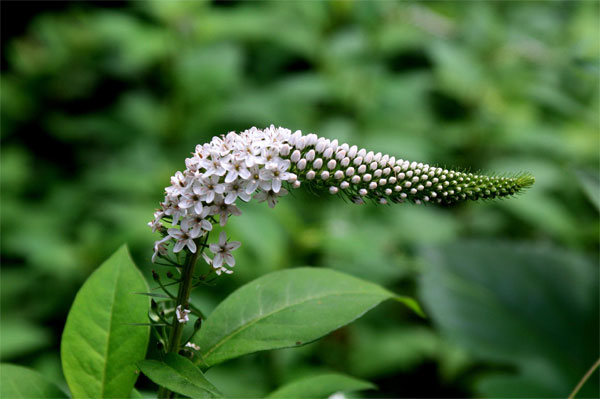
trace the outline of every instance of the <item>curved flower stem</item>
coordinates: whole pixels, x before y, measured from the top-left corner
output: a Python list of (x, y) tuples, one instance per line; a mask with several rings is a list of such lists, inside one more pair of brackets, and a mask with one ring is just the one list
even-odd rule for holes
[[(181, 280), (175, 306), (181, 305), (185, 309), (189, 303), (189, 298), (192, 288), (194, 270), (196, 262), (198, 258), (204, 250), (205, 244), (208, 238), (208, 232), (200, 244), (201, 239), (196, 239), (196, 244), (200, 249), (195, 253), (187, 252), (182, 271)], [(184, 324), (178, 321), (176, 312), (174, 312), (168, 344), (167, 353), (178, 353), (180, 348)], [(172, 392), (165, 387), (161, 387), (158, 392), (158, 398), (172, 398)]]
[(593, 373), (600, 365), (600, 358), (596, 360), (596, 361), (586, 373), (579, 382), (572, 392), (568, 397), (568, 399), (573, 399), (585, 383)]

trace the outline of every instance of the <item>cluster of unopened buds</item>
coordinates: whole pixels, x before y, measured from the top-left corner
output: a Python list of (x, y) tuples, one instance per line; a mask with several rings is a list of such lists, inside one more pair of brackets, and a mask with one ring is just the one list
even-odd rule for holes
[[(186, 170), (173, 175), (160, 209), (155, 212), (153, 221), (149, 223), (153, 230), (163, 233), (163, 238), (155, 242), (153, 259), (168, 256), (168, 243), (174, 243), (172, 251), (176, 254), (186, 247), (196, 254), (198, 239), (212, 230), (215, 223), (225, 226), (229, 217), (242, 214), (235, 203), (238, 199), (245, 202), (256, 199), (273, 207), (277, 204), (278, 198), (287, 194), (289, 188), (299, 188), (302, 184), (309, 185), (312, 191), (341, 195), (357, 204), (372, 200), (380, 204), (410, 202), (418, 204), (427, 203), (450, 204), (465, 200), (472, 200), (510, 196), (533, 184), (533, 177), (525, 174), (512, 177), (493, 177), (445, 169), (421, 163), (412, 162), (320, 137), (271, 125), (263, 130), (254, 127), (240, 133), (231, 132), (226, 135), (213, 138), (211, 142), (197, 146), (191, 157), (186, 159)], [(228, 242), (225, 232), (221, 232), (218, 243), (207, 246), (213, 254), (212, 258), (203, 252), (202, 257), (218, 273), (231, 273), (236, 261), (231, 252), (240, 246), (240, 242)]]

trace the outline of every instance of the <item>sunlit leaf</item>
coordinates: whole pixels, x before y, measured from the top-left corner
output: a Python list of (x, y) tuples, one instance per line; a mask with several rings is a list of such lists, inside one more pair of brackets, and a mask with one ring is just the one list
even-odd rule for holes
[(319, 268), (297, 268), (270, 273), (240, 288), (223, 301), (211, 314), (197, 336), (196, 343), (200, 345), (202, 361), (208, 367), (226, 360), (257, 351), (302, 345), (315, 340), (361, 316), (382, 301), (395, 297), (391, 292), (377, 285), (336, 271)]
[(127, 248), (123, 246), (98, 268), (88, 279), (80, 289), (70, 310), (62, 337), (61, 354), (64, 374), (70, 389), (74, 397), (128, 397), (138, 376), (136, 362), (144, 359), (149, 339), (149, 327), (130, 325), (136, 323), (146, 323), (149, 304), (148, 298), (134, 293), (148, 291), (148, 287), (142, 275), (137, 269), (130, 257)]

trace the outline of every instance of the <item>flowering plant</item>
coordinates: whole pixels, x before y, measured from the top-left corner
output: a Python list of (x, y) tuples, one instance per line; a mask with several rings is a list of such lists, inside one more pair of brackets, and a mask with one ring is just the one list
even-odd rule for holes
[[(186, 169), (175, 173), (165, 191), (165, 197), (149, 226), (162, 237), (154, 243), (152, 262), (173, 269), (164, 274), (152, 271), (157, 286), (151, 290), (123, 247), (94, 272), (79, 291), (69, 314), (62, 338), (61, 355), (65, 377), (73, 397), (127, 397), (138, 394), (133, 387), (140, 371), (159, 386), (158, 397), (169, 398), (179, 395), (191, 397), (224, 397), (223, 393), (206, 377), (205, 372), (219, 363), (258, 351), (300, 346), (313, 341), (351, 322), (384, 300), (394, 299), (423, 316), (420, 306), (411, 298), (397, 295), (376, 284), (325, 268), (295, 268), (270, 273), (241, 287), (220, 303), (208, 317), (189, 300), (193, 288), (212, 284), (216, 279), (232, 273), (236, 265), (234, 252), (242, 243), (229, 240), (224, 229), (230, 217), (242, 215), (237, 203), (256, 199), (274, 207), (281, 197), (302, 186), (313, 192), (334, 195), (358, 204), (373, 202), (381, 205), (400, 203), (448, 205), (467, 200), (490, 199), (515, 195), (535, 182), (531, 175), (491, 177), (407, 161), (301, 132), (271, 126), (265, 129), (252, 128), (240, 133), (231, 132), (199, 146), (185, 162)], [(375, 389), (371, 383), (342, 374), (333, 373), (314, 376), (288, 384), (272, 392), (268, 397), (324, 397), (341, 391)], [(37, 381), (45, 395), (64, 396), (62, 392), (49, 383)], [(151, 331), (159, 351), (145, 360)], [(216, 229), (220, 230), (217, 240), (208, 241)]]

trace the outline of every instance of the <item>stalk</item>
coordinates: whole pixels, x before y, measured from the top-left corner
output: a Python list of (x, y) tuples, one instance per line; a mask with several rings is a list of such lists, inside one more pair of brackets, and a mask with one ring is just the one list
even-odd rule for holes
[[(195, 239), (198, 248), (196, 253), (187, 252), (184, 264), (182, 270), (181, 282), (179, 286), (175, 307), (181, 305), (184, 309), (189, 302), (189, 298), (192, 288), (194, 270), (196, 262), (199, 256), (204, 250), (204, 245), (200, 245), (200, 239)], [(175, 353), (177, 354), (180, 348), (184, 324), (178, 321), (176, 312), (174, 312), (173, 317), (172, 326), (169, 338), (167, 353)], [(158, 398), (171, 398), (173, 393), (165, 387), (160, 387), (158, 394)]]
[(578, 392), (593, 373), (600, 365), (600, 357), (586, 373), (579, 382), (572, 392), (568, 397), (568, 399), (574, 399)]

